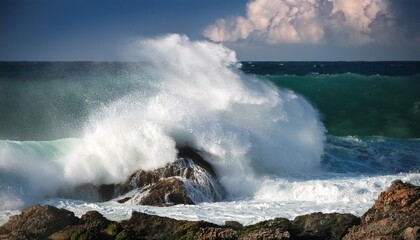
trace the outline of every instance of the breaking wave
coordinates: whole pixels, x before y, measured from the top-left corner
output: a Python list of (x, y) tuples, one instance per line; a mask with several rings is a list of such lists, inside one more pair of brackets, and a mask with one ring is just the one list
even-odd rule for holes
[[(152, 170), (175, 161), (177, 156), (177, 146), (187, 145), (200, 151), (216, 170), (221, 182), (231, 197), (253, 196), (261, 186), (257, 178), (273, 174), (278, 175), (315, 170), (319, 167), (325, 138), (323, 124), (319, 121), (318, 113), (305, 98), (290, 90), (281, 90), (269, 83), (244, 74), (238, 69), (239, 65), (234, 52), (221, 45), (204, 41), (192, 41), (186, 36), (174, 34), (158, 38), (139, 41), (130, 48), (130, 54), (138, 61), (147, 62), (130, 75), (130, 89), (124, 94), (114, 94), (112, 99), (90, 110), (76, 138), (66, 138), (50, 141), (0, 141), (0, 191), (10, 197), (1, 200), (6, 209), (12, 207), (10, 203), (22, 202), (26, 204), (46, 196), (53, 196), (61, 188), (87, 183), (106, 184), (122, 182), (137, 169)], [(98, 88), (99, 94), (107, 95), (106, 89)], [(126, 79), (113, 79), (123, 83)], [(10, 185), (14, 193), (10, 194)], [(100, 78), (96, 83), (101, 84)]]

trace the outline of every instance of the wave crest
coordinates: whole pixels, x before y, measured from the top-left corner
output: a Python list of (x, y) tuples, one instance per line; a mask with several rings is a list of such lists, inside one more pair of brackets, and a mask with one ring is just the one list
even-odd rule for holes
[[(115, 183), (124, 181), (131, 173), (139, 169), (149, 170), (161, 167), (176, 160), (176, 146), (188, 145), (204, 153), (206, 159), (214, 166), (222, 184), (232, 196), (252, 195), (259, 189), (257, 178), (262, 175), (287, 173), (299, 171), (308, 171), (318, 166), (322, 155), (325, 129), (319, 119), (317, 111), (302, 97), (292, 91), (280, 89), (266, 82), (244, 74), (237, 69), (239, 65), (234, 52), (220, 44), (211, 43), (206, 41), (192, 41), (186, 36), (173, 34), (154, 39), (143, 40), (135, 44), (130, 51), (140, 60), (147, 61), (141, 69), (138, 80), (142, 84), (135, 84), (128, 94), (91, 113), (89, 120), (86, 124), (84, 136), (76, 142), (62, 147), (53, 154), (47, 153), (32, 157), (29, 144), (22, 144), (8, 153), (3, 152), (0, 167), (13, 166), (17, 155), (24, 153), (26, 161), (34, 161), (33, 168), (17, 168), (12, 171), (33, 173), (25, 176), (27, 184), (36, 178), (36, 185), (49, 190), (86, 183)], [(48, 172), (43, 179), (37, 178), (38, 174)], [(11, 149), (13, 144), (7, 144)]]

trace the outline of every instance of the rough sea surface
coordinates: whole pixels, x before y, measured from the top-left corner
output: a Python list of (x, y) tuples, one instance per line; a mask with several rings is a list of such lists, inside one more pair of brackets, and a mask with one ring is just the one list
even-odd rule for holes
[[(132, 46), (132, 52), (137, 58), (137, 62), (0, 62), (0, 224), (26, 206), (37, 203), (66, 208), (80, 215), (89, 210), (97, 210), (110, 219), (119, 220), (129, 218), (133, 210), (181, 219), (204, 220), (220, 224), (227, 220), (235, 220), (247, 224), (277, 217), (293, 218), (298, 215), (319, 211), (362, 214), (373, 204), (375, 198), (397, 178), (420, 186), (420, 62), (238, 62), (234, 52), (219, 44), (191, 41), (186, 36), (169, 35), (156, 39), (142, 40)], [(153, 170), (176, 160), (176, 145), (187, 145), (205, 153), (206, 159), (215, 169), (229, 196), (222, 202), (202, 202), (193, 206), (153, 207), (118, 204), (115, 200), (100, 202), (61, 198), (59, 192), (68, 191), (82, 184), (107, 184), (124, 182), (136, 169)]]

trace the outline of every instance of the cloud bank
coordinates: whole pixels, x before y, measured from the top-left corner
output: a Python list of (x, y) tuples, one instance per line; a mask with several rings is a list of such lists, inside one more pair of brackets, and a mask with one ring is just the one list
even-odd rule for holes
[(228, 19), (220, 19), (205, 29), (203, 35), (216, 42), (232, 42), (243, 39), (251, 39), (260, 40), (273, 44), (287, 43), (291, 44), (300, 43), (310, 44), (333, 43), (348, 45), (361, 45), (372, 42), (383, 42), (392, 41), (399, 32), (394, 15), (391, 9), (389, 0), (267, 0), (250, 0), (247, 5), (246, 17), (239, 16)]

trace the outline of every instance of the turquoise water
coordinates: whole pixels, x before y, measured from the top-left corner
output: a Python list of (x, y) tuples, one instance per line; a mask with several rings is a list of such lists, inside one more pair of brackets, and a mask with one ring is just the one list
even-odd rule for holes
[(322, 116), (322, 120), (326, 126), (329, 134), (339, 136), (355, 135), (362, 136), (369, 136), (376, 135), (401, 138), (416, 138), (420, 137), (420, 75), (408, 76), (380, 76), (376, 75), (370, 76), (349, 73), (329, 75), (321, 74), (311, 74), (303, 76), (267, 76), (265, 77), (280, 87), (288, 88), (292, 89), (308, 98), (319, 110)]
[[(190, 145), (202, 151), (218, 172), (221, 182), (228, 192), (227, 202), (193, 207), (180, 206), (173, 211), (178, 218), (189, 218), (184, 213), (213, 221), (221, 221), (214, 213), (203, 214), (203, 206), (230, 219), (231, 204), (243, 206), (236, 217), (248, 223), (262, 206), (268, 206), (265, 215), (275, 217), (285, 213), (290, 217), (313, 211), (334, 211), (345, 212), (356, 209), (355, 214), (361, 214), (370, 206), (374, 199), (393, 180), (400, 177), (418, 185), (420, 166), (420, 84), (419, 62), (384, 62), (380, 63), (342, 62), (248, 62), (239, 67), (226, 48), (208, 43), (195, 44), (183, 39), (183, 44), (163, 49), (151, 63), (95, 62), (0, 62), (0, 222), (6, 219), (10, 211), (35, 203), (48, 203), (80, 212), (87, 211), (92, 204), (80, 200), (60, 199), (58, 192), (71, 189), (81, 184), (106, 184), (122, 182), (137, 169), (153, 169), (173, 161), (176, 155), (176, 145)], [(133, 206), (119, 205), (112, 200), (96, 206), (105, 212), (125, 217)], [(171, 216), (171, 211), (154, 210), (166, 216)], [(183, 51), (166, 52), (179, 48)]]
[[(269, 81), (281, 88), (291, 89), (304, 96), (318, 109), (329, 134), (336, 136), (356, 135), (361, 136), (383, 136), (401, 138), (420, 138), (420, 67), (418, 62), (386, 62), (372, 63), (350, 62), (308, 62), (276, 63), (253, 62), (244, 63), (241, 70), (248, 74), (255, 74), (262, 81)], [(49, 140), (79, 136), (82, 128), (91, 113), (102, 106), (140, 89), (147, 94), (148, 81), (156, 77), (149, 71), (144, 71), (148, 64), (112, 62), (108, 63), (86, 62), (1, 62), (0, 70), (0, 139), (19, 140)]]

